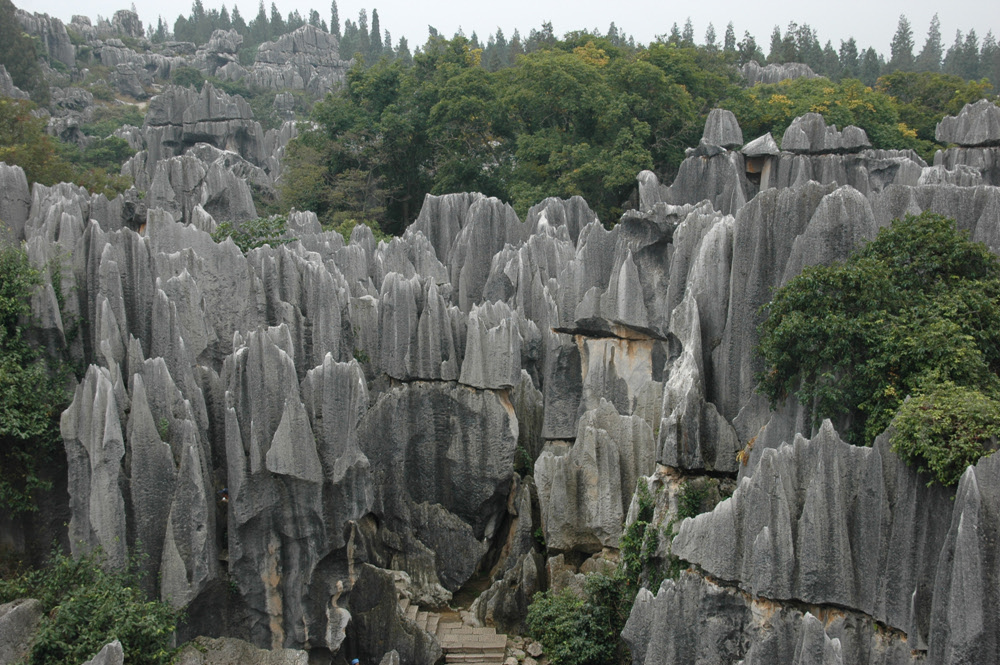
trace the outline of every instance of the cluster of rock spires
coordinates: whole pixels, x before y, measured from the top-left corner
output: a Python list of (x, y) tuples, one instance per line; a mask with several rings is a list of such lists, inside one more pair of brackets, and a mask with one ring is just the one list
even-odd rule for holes
[[(105, 82), (117, 93), (138, 100), (136, 106), (147, 113), (143, 127), (124, 126), (116, 131), (138, 154), (124, 166), (123, 173), (132, 177), (138, 190), (153, 195), (135, 208), (132, 223), (140, 226), (147, 209), (161, 207), (188, 223), (193, 206), (199, 204), (216, 217), (237, 222), (256, 217), (251, 193), (273, 198), (285, 144), (296, 135), (292, 92), (301, 90), (316, 100), (341, 83), (353, 61), (340, 60), (337, 37), (309, 25), (259, 46), (255, 63), (245, 68), (237, 57), (243, 38), (236, 32), (216, 30), (204, 46), (179, 41), (153, 45), (146, 40), (136, 13), (124, 9), (94, 27), (88, 17), (74, 16), (68, 26), (58, 19), (18, 9), (17, 18), (23, 30), (39, 39), (50, 59), (71, 68), (72, 76), (47, 68), (46, 77), (54, 84), (48, 131), (63, 140), (85, 146), (89, 140), (80, 127), (93, 120), (97, 105), (91, 92), (77, 84), (88, 76), (88, 66), (102, 65), (110, 70)], [(264, 131), (245, 101), (206, 84), (200, 92), (163, 84), (180, 67), (190, 67), (224, 81), (240, 81), (256, 89), (274, 90), (274, 110), (285, 122), (281, 127)], [(28, 95), (14, 86), (7, 71), (0, 66), (0, 95), (25, 99)]]
[[(896, 217), (929, 209), (944, 215), (1000, 253), (1000, 134), (996, 106), (983, 101), (940, 123), (938, 139), (955, 144), (928, 165), (911, 151), (875, 151), (859, 127), (829, 128), (816, 113), (795, 120), (778, 143), (770, 134), (747, 142), (731, 112), (714, 110), (671, 186), (661, 185), (650, 171), (639, 174), (640, 206), (607, 231), (582, 199), (542, 201), (521, 221), (508, 204), (475, 193), (426, 198), (419, 218), (401, 238), (379, 243), (360, 225), (347, 243), (305, 211), (289, 215), (289, 243), (243, 253), (231, 242), (212, 242), (216, 221), (253, 218), (252, 189), (273, 187), (292, 125), (264, 133), (244, 101), (206, 85), (201, 92), (169, 87), (150, 101), (143, 126), (120, 130), (138, 154), (123, 167), (141, 189), (109, 201), (70, 184), (30, 189), (21, 169), (0, 164), (0, 214), (48, 278), (33, 300), (37, 339), (87, 367), (62, 418), (71, 511), (68, 540), (77, 552), (100, 546), (114, 565), (141, 547), (152, 592), (189, 614), (181, 636), (241, 637), (262, 648), (351, 654), (375, 663), (394, 650), (399, 663), (434, 663), (442, 652), (437, 640), (396, 609), (399, 589), (417, 604), (439, 607), (478, 575), (491, 582), (472, 609), (479, 620), (503, 630), (522, 630), (527, 605), (537, 589), (579, 586), (583, 574), (614, 566), (624, 523), (636, 518), (636, 486), (661, 487), (654, 522), (663, 525), (677, 513), (670, 477), (739, 477), (735, 493), (712, 512), (684, 522), (672, 546), (664, 538), (657, 556), (677, 555), (692, 564), (679, 578), (640, 592), (624, 635), (637, 663), (961, 663), (1000, 660), (996, 639), (998, 463), (988, 458), (966, 472), (957, 490), (930, 489), (880, 441), (870, 450), (846, 445), (829, 422), (817, 431), (794, 401), (775, 411), (754, 391), (759, 307), (805, 266), (840, 260)], [(124, 77), (198, 61), (222, 78), (258, 75), (323, 89), (342, 71), (325, 38), (311, 28), (261, 48), (257, 65), (240, 72), (233, 35), (218, 32), (206, 50), (171, 44), (172, 52), (114, 64)], [(119, 27), (72, 22), (103, 58), (123, 57), (107, 30), (130, 30), (128, 16), (115, 16)], [(28, 18), (54, 57), (66, 28), (53, 19)], [(67, 90), (58, 102), (72, 113), (88, 105), (86, 96)]]

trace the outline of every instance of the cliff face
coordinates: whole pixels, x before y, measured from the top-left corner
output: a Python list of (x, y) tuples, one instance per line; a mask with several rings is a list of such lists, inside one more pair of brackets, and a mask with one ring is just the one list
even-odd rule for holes
[[(956, 491), (931, 490), (880, 441), (870, 450), (848, 446), (829, 422), (816, 432), (794, 402), (773, 412), (754, 390), (759, 307), (806, 266), (842, 260), (896, 216), (928, 210), (954, 217), (962, 228), (1000, 252), (1000, 206), (991, 108), (972, 105), (940, 131), (955, 144), (929, 167), (912, 153), (871, 150), (861, 129), (828, 127), (813, 113), (793, 122), (779, 147), (770, 135), (746, 143), (733, 114), (716, 110), (670, 187), (639, 173), (640, 206), (607, 231), (582, 199), (542, 201), (521, 221), (510, 206), (476, 193), (426, 198), (419, 218), (402, 237), (380, 243), (361, 225), (347, 243), (306, 212), (289, 215), (290, 243), (243, 253), (232, 243), (210, 240), (217, 221), (254, 218), (251, 188), (273, 188), (292, 125), (264, 133), (243, 101), (205, 85), (201, 92), (170, 87), (151, 101), (143, 126), (121, 130), (139, 153), (123, 167), (146, 193), (108, 200), (69, 184), (29, 189), (20, 169), (0, 164), (0, 212), (49, 279), (33, 300), (40, 340), (66, 349), (86, 370), (62, 419), (71, 512), (68, 539), (76, 553), (100, 546), (115, 565), (133, 548), (143, 550), (152, 591), (189, 614), (188, 634), (244, 636), (259, 646), (351, 651), (372, 661), (395, 648), (402, 662), (433, 663), (441, 653), (434, 639), (394, 609), (397, 592), (423, 605), (442, 605), (478, 575), (492, 583), (474, 609), (480, 620), (517, 630), (533, 592), (615, 561), (624, 522), (635, 518), (635, 487), (668, 473), (740, 479), (734, 495), (711, 512), (681, 524), (672, 552), (693, 565), (678, 578), (640, 593), (625, 634), (637, 662), (851, 663), (982, 662), (1000, 659), (995, 638), (997, 468), (991, 458), (968, 470)], [(344, 64), (331, 56), (330, 37), (305, 28), (261, 49), (257, 65), (240, 73), (233, 35), (216, 34), (198, 61), (228, 76), (286, 77), (318, 90), (334, 84)], [(60, 24), (31, 19), (59, 50)], [(139, 68), (173, 66), (159, 58)]]

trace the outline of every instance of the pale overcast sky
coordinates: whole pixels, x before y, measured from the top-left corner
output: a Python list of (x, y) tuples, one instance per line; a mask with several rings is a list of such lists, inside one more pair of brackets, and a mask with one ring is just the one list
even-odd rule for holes
[[(482, 41), (499, 27), (509, 39), (516, 27), (525, 36), (544, 21), (551, 21), (557, 36), (571, 30), (599, 28), (604, 33), (613, 20), (619, 28), (646, 44), (659, 34), (667, 34), (675, 21), (681, 28), (689, 16), (700, 44), (710, 21), (714, 24), (720, 43), (727, 23), (732, 20), (739, 40), (745, 30), (752, 34), (766, 54), (773, 26), (780, 25), (783, 31), (790, 21), (808, 24), (816, 30), (821, 43), (831, 40), (836, 48), (841, 40), (853, 35), (861, 47), (873, 46), (888, 57), (889, 45), (901, 14), (905, 14), (912, 25), (916, 52), (922, 47), (933, 13), (939, 13), (945, 49), (953, 43), (956, 30), (975, 29), (981, 41), (989, 30), (1000, 38), (1000, 3), (996, 0), (953, 0), (939, 6), (920, 0), (899, 1), (847, 0), (823, 3), (782, 0), (755, 3), (744, 0), (685, 3), (678, 2), (586, 1), (571, 4), (552, 0), (509, 0), (498, 2), (383, 0), (338, 0), (340, 18), (356, 20), (360, 9), (378, 9), (382, 30), (389, 29), (394, 42), (405, 34), (412, 48), (426, 41), (428, 23), (449, 37), (461, 28), (468, 37), (475, 30)], [(14, 0), (14, 5), (30, 11), (50, 14), (68, 22), (73, 14), (110, 17), (116, 9), (127, 8), (131, 0)], [(189, 14), (191, 4), (134, 0), (144, 26), (155, 22), (160, 14), (172, 25), (178, 14)], [(314, 7), (328, 23), (330, 19), (330, 0), (275, 0), (283, 15), (297, 8), (305, 18)], [(259, 0), (230, 0), (224, 3), (231, 10), (236, 4), (247, 21), (256, 15)], [(222, 0), (202, 0), (206, 8), (221, 8)], [(264, 3), (270, 9), (271, 0)]]

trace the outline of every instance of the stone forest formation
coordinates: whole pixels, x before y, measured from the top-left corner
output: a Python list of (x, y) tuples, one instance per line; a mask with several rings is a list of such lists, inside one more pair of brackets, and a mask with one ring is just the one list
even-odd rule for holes
[[(713, 663), (829, 665), (1000, 663), (1000, 460), (986, 455), (950, 486), (934, 483), (895, 453), (887, 430), (869, 446), (851, 445), (843, 419), (820, 420), (793, 396), (773, 404), (759, 392), (761, 307), (808, 266), (840, 263), (898, 218), (929, 212), (949, 217), (972, 239), (1000, 254), (1000, 105), (975, 98), (936, 122), (934, 155), (889, 146), (857, 125), (829, 122), (820, 111), (799, 113), (779, 135), (746, 135), (734, 111), (714, 107), (702, 118), (673, 171), (632, 170), (610, 220), (580, 196), (534, 200), (519, 212), (503, 199), (479, 193), (424, 193), (398, 237), (359, 222), (345, 237), (316, 211), (290, 209), (270, 242), (242, 248), (218, 229), (247, 229), (264, 219), (259, 202), (281, 196), (286, 159), (309, 124), (296, 118), (295, 105), (347, 86), (355, 63), (339, 50), (340, 37), (308, 23), (258, 47), (252, 62), (241, 56), (242, 35), (217, 29), (205, 43), (165, 41), (150, 49), (137, 15), (125, 10), (97, 24), (78, 16), (70, 23), (17, 9), (18, 28), (43, 50), (42, 71), (51, 83), (45, 122), (49, 136), (84, 148), (102, 96), (83, 83), (81, 53), (107, 73), (102, 84), (131, 105), (138, 121), (111, 128), (129, 148), (119, 173), (130, 185), (96, 194), (79, 184), (33, 182), (13, 157), (0, 164), (0, 221), (40, 275), (23, 331), (32, 344), (75, 368), (58, 424), (60, 440), (37, 511), (0, 518), (3, 546), (41, 562), (54, 539), (75, 557), (98, 551), (109, 570), (139, 561), (142, 591), (183, 614), (172, 642), (237, 637), (246, 662), (432, 664), (448, 658), (447, 639), (426, 614), (461, 607), (465, 624), (522, 636), (535, 593), (567, 589), (584, 598), (589, 576), (622, 568), (640, 521), (640, 571), (621, 633), (621, 655), (637, 665)], [(0, 608), (0, 655), (5, 663), (19, 659), (43, 612), (18, 600)], [(807, 64), (743, 64), (741, 86), (816, 79)], [(224, 89), (233, 82), (270, 93), (270, 127), (242, 95)], [(32, 99), (0, 66), (0, 104)], [(128, 648), (114, 641), (93, 662), (129, 662)], [(203, 74), (201, 85), (175, 85), (177, 71)]]

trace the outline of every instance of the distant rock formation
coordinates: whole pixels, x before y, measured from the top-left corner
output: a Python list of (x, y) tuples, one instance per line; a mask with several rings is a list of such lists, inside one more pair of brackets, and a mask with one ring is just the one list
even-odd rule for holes
[(740, 67), (740, 72), (749, 86), (757, 84), (773, 84), (784, 80), (800, 78), (818, 78), (817, 74), (807, 65), (802, 63), (774, 63), (763, 66), (752, 60)]

